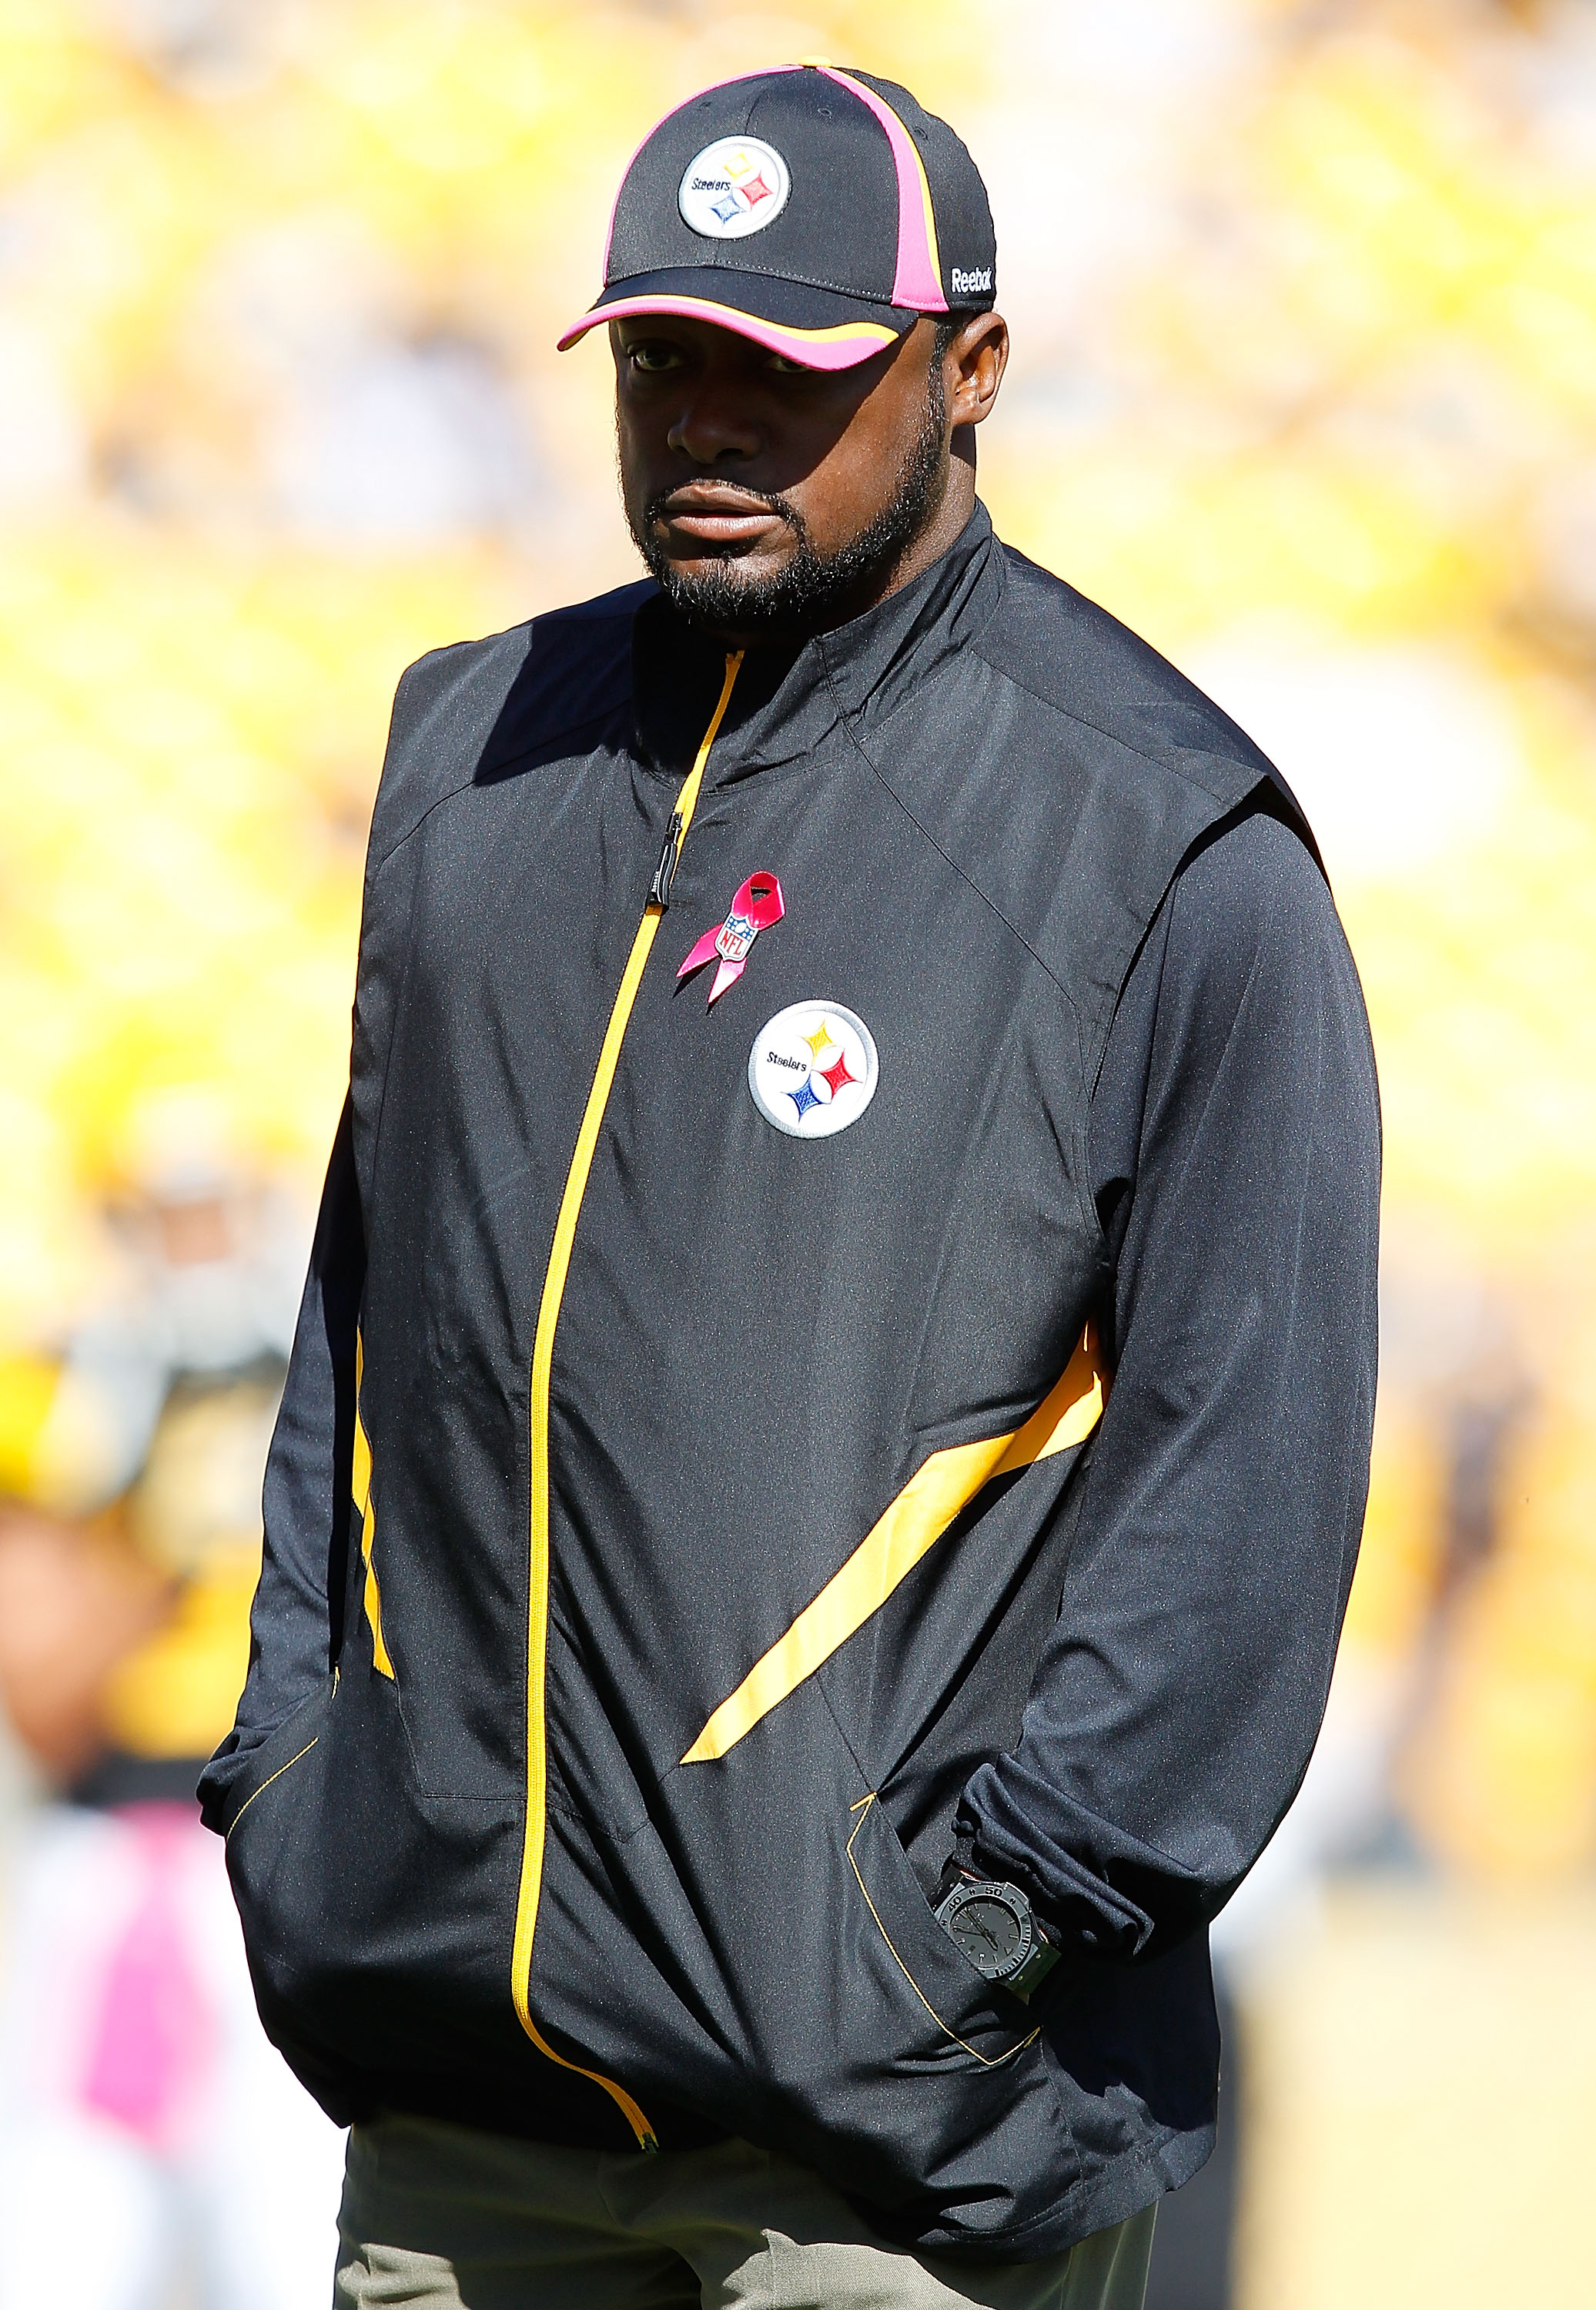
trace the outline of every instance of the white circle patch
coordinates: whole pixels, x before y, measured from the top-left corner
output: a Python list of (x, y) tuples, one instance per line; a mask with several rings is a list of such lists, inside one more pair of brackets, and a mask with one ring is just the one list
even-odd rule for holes
[(741, 239), (761, 230), (783, 212), (792, 186), (785, 161), (770, 144), (754, 137), (731, 136), (717, 140), (697, 155), (683, 175), (679, 190), (679, 210), (684, 221), (696, 233), (716, 239)]
[(832, 1135), (857, 1121), (873, 1099), (879, 1077), (878, 1054), (870, 1031), (854, 1012), (835, 1003), (808, 1000), (782, 1010), (759, 1032), (750, 1055), (748, 1078), (754, 1102), (768, 1120), (786, 1135), (807, 1140)]

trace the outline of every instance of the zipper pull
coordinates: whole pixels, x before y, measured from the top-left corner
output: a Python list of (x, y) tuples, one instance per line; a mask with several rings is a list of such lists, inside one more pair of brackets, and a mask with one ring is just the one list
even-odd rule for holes
[(671, 889), (677, 865), (683, 824), (681, 813), (673, 812), (650, 889), (649, 903), (658, 906), (662, 913), (668, 909)]

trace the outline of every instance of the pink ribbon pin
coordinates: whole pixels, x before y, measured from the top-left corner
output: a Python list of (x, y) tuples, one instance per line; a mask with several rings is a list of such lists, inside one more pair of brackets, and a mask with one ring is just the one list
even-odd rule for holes
[(758, 933), (780, 921), (785, 909), (778, 881), (771, 873), (752, 874), (739, 889), (723, 925), (701, 935), (677, 970), (679, 980), (717, 956), (719, 966), (707, 1000), (710, 1006), (741, 977)]

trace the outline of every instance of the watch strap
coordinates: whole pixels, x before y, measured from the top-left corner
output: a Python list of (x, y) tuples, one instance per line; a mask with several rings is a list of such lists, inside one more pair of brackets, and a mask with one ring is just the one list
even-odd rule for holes
[(1061, 1952), (1041, 1932), (1037, 1925), (1033, 1912), (1033, 1941), (1031, 1949), (1023, 1963), (1003, 1985), (1026, 2002), (1058, 1961)]

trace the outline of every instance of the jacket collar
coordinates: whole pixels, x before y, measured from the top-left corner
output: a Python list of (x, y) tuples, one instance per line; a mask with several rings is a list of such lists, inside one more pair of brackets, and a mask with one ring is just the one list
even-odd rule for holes
[(964, 646), (992, 615), (1005, 587), (1005, 563), (984, 506), (977, 499), (967, 524), (950, 547), (915, 580), (848, 623), (816, 638), (811, 646), (824, 664), (827, 682), (841, 711), (874, 720), (894, 710), (906, 687), (921, 679), (944, 656)]
[[(884, 718), (940, 659), (966, 644), (990, 618), (1005, 587), (1005, 563), (985, 508), (979, 501), (954, 544), (915, 580), (849, 622), (811, 639), (794, 653), (759, 650), (746, 657), (722, 725), (723, 760), (732, 758), (715, 782), (727, 782), (809, 752), (843, 717)], [(641, 604), (633, 624), (633, 692), (638, 750), (650, 766), (680, 776), (690, 763), (724, 680), (724, 653), (655, 594)]]

